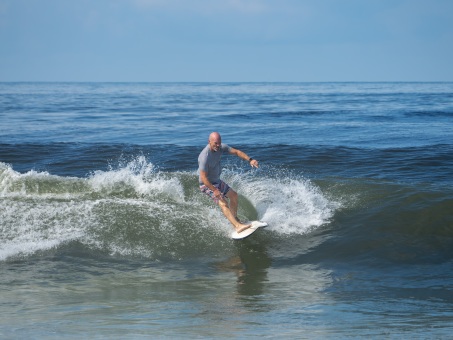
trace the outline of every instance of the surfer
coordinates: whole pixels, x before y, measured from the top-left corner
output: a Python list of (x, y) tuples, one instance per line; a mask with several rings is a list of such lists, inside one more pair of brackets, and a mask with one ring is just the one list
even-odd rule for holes
[(232, 224), (238, 233), (250, 227), (252, 225), (242, 223), (237, 216), (238, 204), (238, 194), (224, 182), (220, 178), (221, 170), (220, 161), (223, 153), (227, 153), (235, 155), (244, 160), (248, 161), (251, 166), (256, 168), (260, 167), (258, 161), (250, 157), (245, 153), (226, 144), (221, 143), (221, 135), (217, 132), (212, 132), (209, 136), (208, 145), (203, 149), (198, 158), (199, 168), (199, 182), (201, 191), (213, 199), (215, 203), (219, 205), (224, 215)]

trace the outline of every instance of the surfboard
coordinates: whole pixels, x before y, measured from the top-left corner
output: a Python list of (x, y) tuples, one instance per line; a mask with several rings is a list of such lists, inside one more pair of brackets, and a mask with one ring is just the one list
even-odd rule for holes
[(231, 238), (237, 240), (245, 238), (249, 236), (254, 233), (257, 229), (268, 226), (269, 225), (265, 222), (261, 221), (253, 221), (251, 222), (252, 226), (239, 233), (238, 234), (235, 230), (231, 235)]

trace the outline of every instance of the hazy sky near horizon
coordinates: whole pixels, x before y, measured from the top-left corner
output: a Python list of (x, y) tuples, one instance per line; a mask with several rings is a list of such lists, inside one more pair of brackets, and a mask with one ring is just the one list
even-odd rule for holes
[(453, 0), (0, 0), (0, 81), (141, 81), (148, 82), (198, 81), (227, 82), (260, 81), (453, 81)]

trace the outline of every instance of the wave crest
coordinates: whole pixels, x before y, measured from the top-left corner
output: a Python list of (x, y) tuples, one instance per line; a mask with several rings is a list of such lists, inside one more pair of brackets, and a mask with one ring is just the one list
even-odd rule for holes
[[(142, 156), (107, 171), (95, 171), (85, 178), (57, 176), (44, 172), (30, 171), (21, 175), (8, 165), (0, 163), (0, 199), (3, 208), (0, 213), (2, 237), (0, 241), (0, 260), (22, 256), (28, 256), (37, 252), (66, 246), (75, 242), (94, 251), (125, 256), (139, 256), (157, 260), (168, 258), (176, 259), (212, 255), (235, 246), (228, 236), (233, 229), (220, 211), (210, 200), (199, 192), (197, 175), (193, 172), (164, 172), (157, 169)], [(276, 178), (265, 172), (253, 172), (241, 174), (234, 170), (227, 170), (225, 179), (240, 195), (240, 218), (266, 220), (269, 224), (269, 235), (304, 234), (328, 221), (334, 213), (335, 204), (329, 201), (316, 186), (309, 181), (290, 177)]]

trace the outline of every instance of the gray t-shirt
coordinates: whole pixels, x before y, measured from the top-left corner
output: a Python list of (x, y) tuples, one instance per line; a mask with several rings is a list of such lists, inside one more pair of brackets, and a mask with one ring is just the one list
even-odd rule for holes
[[(223, 153), (229, 153), (231, 148), (226, 144), (221, 143), (221, 146), (217, 152), (214, 152), (210, 149), (209, 144), (203, 149), (198, 158), (199, 169), (198, 170), (200, 173), (200, 170), (206, 172), (209, 181), (214, 184), (220, 182), (221, 167), (220, 163), (221, 157)], [(200, 176), (199, 179), (200, 185), (204, 185)]]

